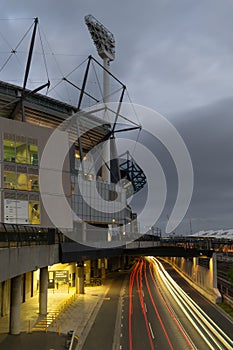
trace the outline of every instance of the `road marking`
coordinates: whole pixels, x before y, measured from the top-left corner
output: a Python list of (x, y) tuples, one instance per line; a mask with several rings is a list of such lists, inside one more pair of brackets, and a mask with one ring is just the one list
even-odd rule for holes
[(152, 328), (150, 323), (149, 321), (149, 326), (152, 338), (154, 339), (155, 337), (154, 336), (154, 332), (153, 334)]
[(145, 302), (144, 304), (145, 308), (145, 309), (147, 313), (147, 307)]
[(144, 299), (144, 291), (142, 289), (142, 293)]
[(120, 336), (121, 337), (124, 335), (121, 333)]
[(121, 327), (123, 327), (123, 324), (121, 322)]
[(121, 318), (123, 319), (124, 317), (122, 314)]
[(120, 345), (120, 349), (122, 349), (122, 345)]

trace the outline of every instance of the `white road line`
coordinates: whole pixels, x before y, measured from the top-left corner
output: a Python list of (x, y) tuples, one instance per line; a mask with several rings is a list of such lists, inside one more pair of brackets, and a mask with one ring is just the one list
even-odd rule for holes
[(149, 326), (152, 338), (154, 339), (155, 337), (154, 336), (154, 332), (153, 334), (152, 328), (150, 323), (149, 321)]
[(145, 309), (147, 313), (147, 307), (145, 302), (144, 304), (145, 308)]
[(144, 291), (142, 289), (142, 293), (144, 299)]
[(120, 337), (123, 337), (123, 334), (121, 332)]

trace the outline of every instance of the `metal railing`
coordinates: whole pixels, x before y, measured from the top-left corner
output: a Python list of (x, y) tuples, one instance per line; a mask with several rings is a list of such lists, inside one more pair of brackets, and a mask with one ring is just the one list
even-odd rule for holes
[(31, 226), (12, 224), (8, 224), (0, 223), (0, 248), (7, 248), (27, 246), (34, 245), (44, 245), (57, 244), (62, 242), (66, 240), (65, 236), (58, 230), (53, 228), (46, 228), (35, 226)]

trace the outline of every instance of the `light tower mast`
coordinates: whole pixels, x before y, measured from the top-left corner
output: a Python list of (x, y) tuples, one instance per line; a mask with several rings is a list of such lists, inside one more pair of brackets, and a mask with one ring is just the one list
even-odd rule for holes
[[(115, 40), (113, 34), (102, 24), (92, 15), (86, 15), (85, 18), (85, 22), (88, 27), (90, 33), (99, 55), (103, 60), (103, 64), (104, 68), (103, 73), (103, 101), (106, 105), (109, 101), (109, 94), (110, 90), (109, 86), (109, 82), (110, 74), (109, 76), (110, 62), (115, 59)], [(110, 162), (110, 142), (106, 140), (106, 144), (103, 150), (103, 159), (105, 163)], [(107, 166), (103, 164), (102, 171), (102, 178), (110, 183), (111, 177), (110, 171)], [(110, 122), (106, 110), (105, 114), (105, 118), (106, 122)]]

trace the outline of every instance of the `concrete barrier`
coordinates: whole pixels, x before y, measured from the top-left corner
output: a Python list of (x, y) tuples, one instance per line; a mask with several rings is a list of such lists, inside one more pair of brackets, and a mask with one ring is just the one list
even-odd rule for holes
[(178, 257), (168, 258), (164, 259), (171, 264), (179, 274), (181, 274), (184, 279), (195, 289), (209, 300), (214, 303), (222, 303), (222, 297), (217, 287), (217, 273), (216, 254), (214, 254), (210, 260), (210, 264), (209, 269), (202, 266), (198, 265), (198, 258), (188, 259)]
[(5, 249), (0, 250), (0, 282), (4, 281), (31, 271), (37, 270), (39, 268), (55, 264), (59, 262), (59, 247), (58, 243), (53, 245), (45, 245), (17, 247), (13, 248)]

